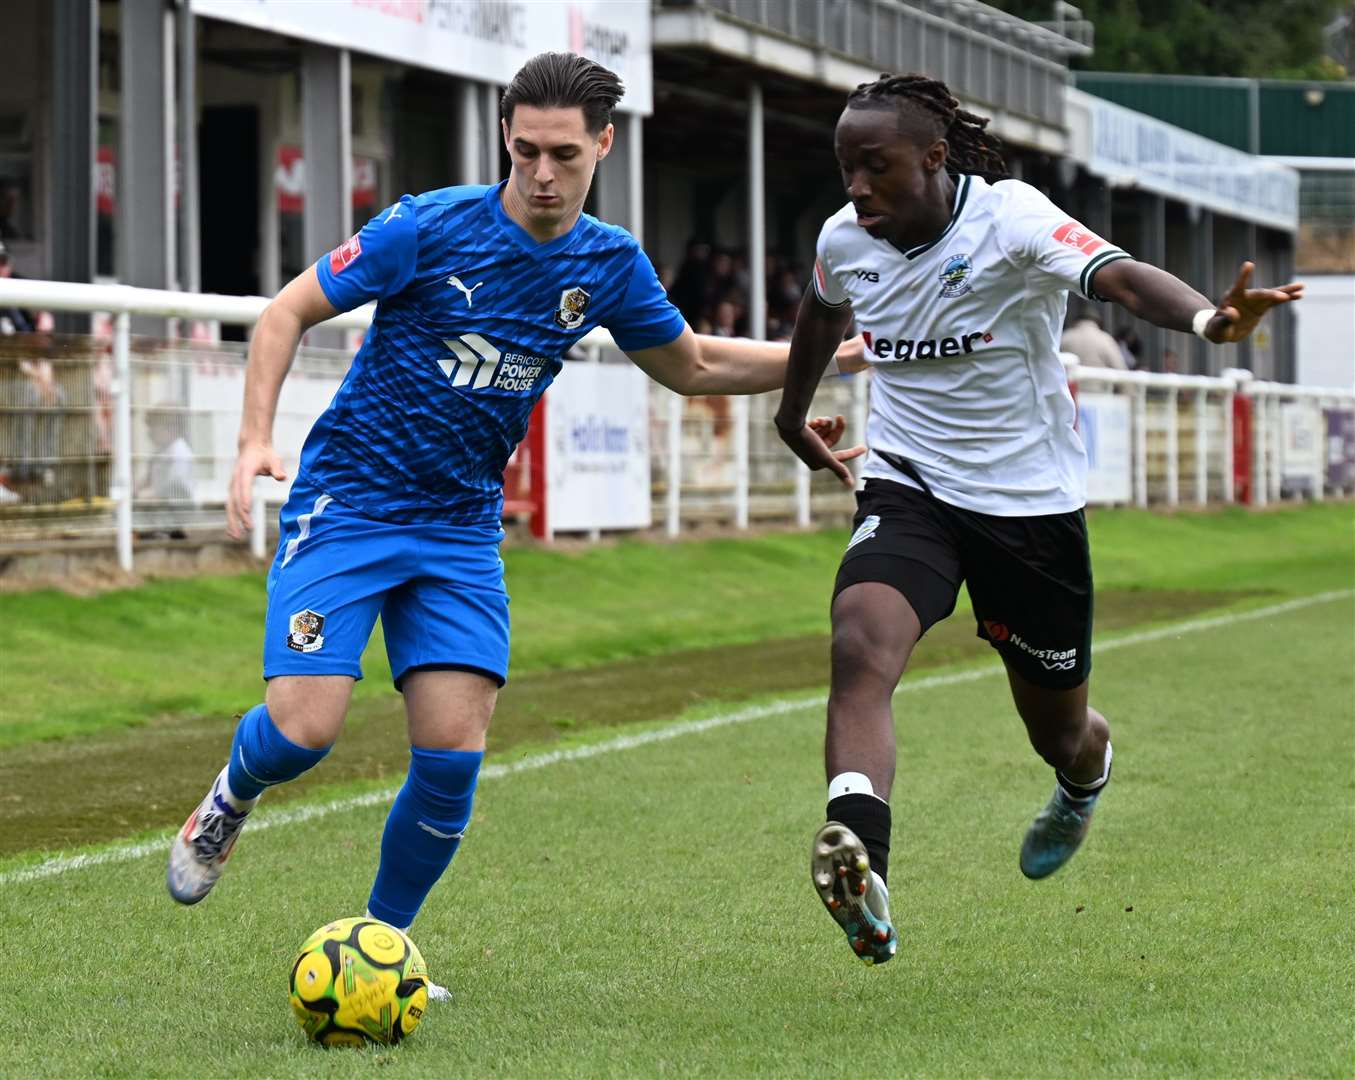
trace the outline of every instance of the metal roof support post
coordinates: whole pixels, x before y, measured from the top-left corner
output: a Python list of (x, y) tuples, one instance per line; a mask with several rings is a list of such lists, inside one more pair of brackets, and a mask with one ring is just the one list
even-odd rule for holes
[[(52, 44), (50, 93), (51, 113), (51, 207), (59, 208), (61, 227), (53, 230), (51, 276), (63, 281), (92, 282), (96, 264), (95, 174), (97, 107), (98, 6), (94, 0), (56, 0), (51, 7)], [(55, 324), (59, 332), (89, 332), (89, 315), (59, 313)]]
[(500, 149), (503, 145), (500, 120), (500, 90), (493, 82), (483, 85), (484, 113), (484, 140), (485, 167), (483, 182), (493, 185), (501, 180), (501, 156)]
[[(1154, 266), (1163, 266), (1166, 261), (1166, 230), (1165, 197), (1145, 192), (1141, 196), (1140, 209), (1142, 225), (1142, 251), (1140, 257), (1146, 262)], [(1142, 334), (1146, 354), (1157, 369), (1162, 369), (1167, 342), (1166, 331), (1141, 319)]]
[(625, 147), (628, 170), (628, 199), (629, 215), (628, 228), (634, 238), (643, 248), (644, 240), (644, 218), (643, 153), (644, 119), (639, 113), (625, 114)]
[[(1212, 298), (1214, 293), (1214, 213), (1208, 210), (1193, 204), (1189, 208), (1191, 226), (1190, 235), (1192, 273), (1195, 279), (1193, 284), (1208, 297)], [(1212, 375), (1217, 373), (1210, 371), (1211, 352), (1208, 343), (1194, 336), (1191, 347), (1192, 357), (1191, 370), (1198, 375)]]
[[(149, 288), (170, 288), (173, 209), (169, 181), (172, 174), (173, 142), (166, 103), (174, 99), (170, 64), (173, 54), (167, 36), (165, 11), (159, 4), (130, 2), (120, 5), (121, 87), (118, 219), (117, 272), (122, 283)], [(164, 335), (165, 320), (142, 316), (135, 318), (133, 329), (139, 333)]]
[[(306, 45), (303, 50), (302, 69), (303, 152), (306, 165), (306, 189), (303, 219), (303, 247), (309, 259), (340, 244), (352, 233), (351, 128), (350, 104), (351, 84), (350, 56), (347, 50), (321, 45)], [(307, 335), (311, 344), (342, 348), (343, 334), (325, 328)]]
[(480, 108), (478, 99), (480, 85), (468, 79), (460, 81), (458, 88), (459, 122), (459, 171), (461, 184), (470, 185), (482, 183), (481, 160)]
[[(748, 323), (750, 336), (759, 340), (766, 339), (766, 277), (764, 112), (762, 90), (759, 83), (751, 82), (748, 89), (748, 254), (750, 289)], [(736, 526), (741, 529), (748, 527), (749, 475), (749, 400), (742, 395), (735, 399), (735, 426)]]
[(200, 241), (197, 130), (196, 19), (187, 0), (180, 0), (176, 15), (178, 100), (176, 117), (180, 181), (179, 196), (179, 237), (178, 282), (183, 291), (200, 292)]

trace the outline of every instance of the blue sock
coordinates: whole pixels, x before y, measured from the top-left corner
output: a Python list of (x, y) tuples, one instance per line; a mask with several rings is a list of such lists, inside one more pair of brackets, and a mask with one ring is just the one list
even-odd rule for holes
[(411, 747), (411, 761), (407, 778), (390, 811), (383, 834), (379, 868), (367, 907), (373, 917), (404, 929), (412, 923), (428, 893), (449, 865), (471, 816), (472, 801), (484, 752)]
[(316, 750), (297, 745), (282, 734), (271, 719), (266, 705), (260, 704), (248, 711), (237, 726), (232, 747), (227, 780), (232, 795), (238, 800), (247, 801), (257, 798), (265, 788), (291, 780), (318, 764), (329, 751), (328, 747)]

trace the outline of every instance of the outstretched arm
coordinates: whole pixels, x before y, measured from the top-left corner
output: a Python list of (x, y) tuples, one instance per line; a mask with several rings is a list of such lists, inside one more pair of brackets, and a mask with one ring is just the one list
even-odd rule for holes
[(810, 469), (817, 470), (825, 468), (832, 470), (847, 488), (853, 487), (856, 481), (843, 462), (864, 452), (864, 446), (836, 452), (830, 449), (836, 438), (826, 442), (822, 425), (806, 423), (813, 396), (835, 347), (841, 341), (852, 316), (850, 306), (831, 307), (822, 303), (811, 288), (806, 290), (801, 300), (791, 344), (782, 399), (774, 420), (779, 436)]
[(1215, 344), (1234, 343), (1249, 337), (1265, 313), (1273, 307), (1300, 299), (1305, 287), (1300, 283), (1291, 283), (1272, 289), (1248, 289), (1255, 264), (1244, 261), (1235, 283), (1217, 306), (1206, 297), (1171, 274), (1148, 264), (1129, 259), (1121, 258), (1102, 267), (1093, 277), (1096, 294), (1120, 305), (1132, 314), (1164, 328), (1186, 332), (1195, 332), (1194, 318), (1205, 309), (1213, 312), (1203, 327), (1203, 338)]
[[(789, 348), (785, 342), (769, 342), (695, 334), (688, 326), (675, 340), (664, 346), (628, 352), (629, 358), (656, 381), (678, 393), (689, 396), (763, 393), (780, 388), (786, 383)], [(835, 341), (828, 346), (823, 362), (834, 356), (842, 373), (852, 373), (865, 367), (860, 339), (841, 340), (847, 326), (844, 320)]]

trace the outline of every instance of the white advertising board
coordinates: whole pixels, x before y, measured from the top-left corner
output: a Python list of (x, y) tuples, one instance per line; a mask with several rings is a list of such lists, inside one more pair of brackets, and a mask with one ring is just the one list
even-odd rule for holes
[(547, 392), (546, 412), (547, 510), (551, 531), (642, 528), (651, 525), (651, 485), (649, 451), (649, 380), (643, 372), (631, 365), (570, 362)]
[(1286, 492), (1298, 489), (1311, 491), (1315, 484), (1315, 477), (1321, 476), (1325, 470), (1324, 454), (1326, 437), (1323, 411), (1315, 401), (1283, 402), (1280, 411), (1280, 428), (1281, 488)]
[(1299, 176), (1295, 169), (1235, 149), (1109, 101), (1071, 88), (1066, 91), (1071, 155), (1114, 186), (1133, 186), (1249, 221), (1292, 232), (1298, 228)]
[(1125, 504), (1131, 501), (1132, 455), (1130, 404), (1127, 398), (1107, 393), (1091, 393), (1078, 394), (1078, 430), (1087, 452), (1088, 462), (1088, 503), (1094, 505)]
[(649, 115), (652, 111), (651, 18), (649, 0), (190, 0), (194, 13), (401, 62), (466, 78), (502, 85), (531, 57), (544, 51), (571, 51), (597, 61), (618, 74), (627, 87), (618, 109)]

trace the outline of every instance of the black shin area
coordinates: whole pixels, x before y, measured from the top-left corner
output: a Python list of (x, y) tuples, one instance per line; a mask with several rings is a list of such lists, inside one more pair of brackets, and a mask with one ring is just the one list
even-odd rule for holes
[(889, 804), (873, 795), (854, 793), (833, 798), (827, 805), (827, 818), (831, 821), (836, 821), (850, 828), (863, 843), (869, 856), (872, 869), (887, 883), (888, 863), (891, 829), (891, 812)]

